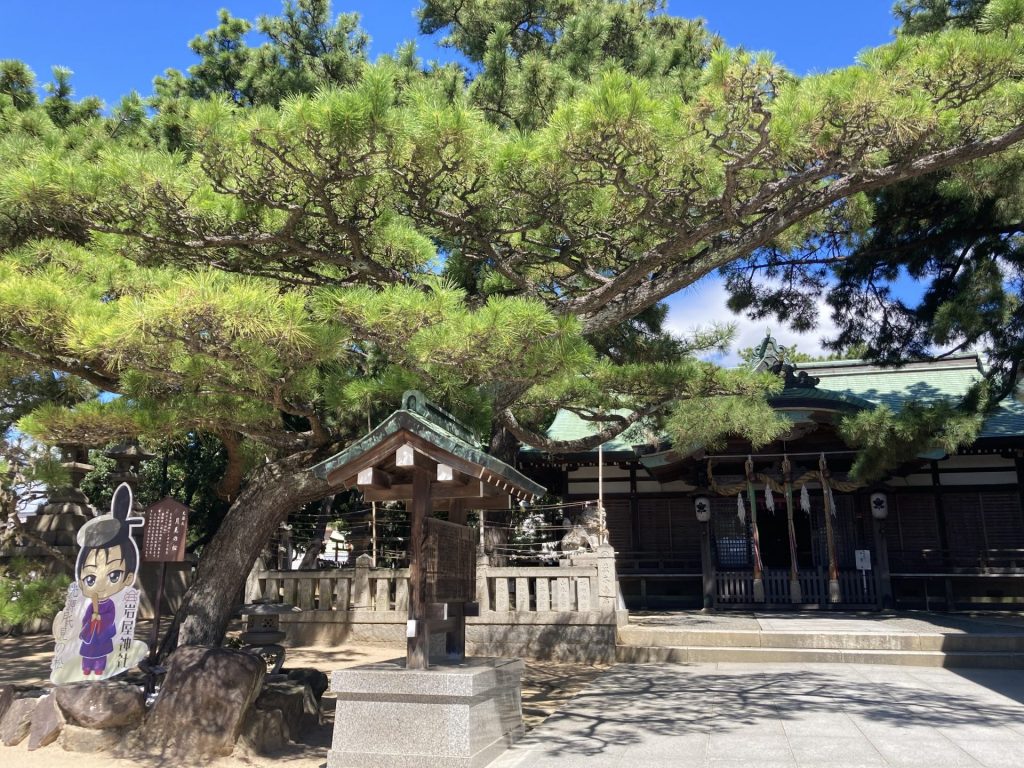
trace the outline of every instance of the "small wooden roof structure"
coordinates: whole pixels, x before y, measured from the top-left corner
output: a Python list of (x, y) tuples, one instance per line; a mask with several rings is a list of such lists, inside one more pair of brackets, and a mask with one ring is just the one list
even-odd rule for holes
[(313, 472), (333, 485), (359, 489), (367, 501), (409, 500), (413, 498), (413, 477), (418, 469), (431, 475), (430, 496), (432, 510), (449, 509), (455, 501), (469, 509), (507, 509), (516, 501), (530, 501), (544, 493), (545, 489), (509, 465), (484, 452), (472, 432), (452, 415), (428, 401), (420, 391), (410, 390), (403, 394), (401, 407), (368, 434), (344, 450), (312, 468)]
[[(529, 501), (543, 494), (545, 489), (500, 460), (485, 453), (470, 430), (450, 414), (429, 402), (420, 391), (405, 391), (401, 407), (368, 434), (343, 451), (313, 467), (312, 471), (332, 485), (358, 488), (367, 501), (404, 500), (410, 502), (409, 565), (409, 625), (407, 629), (407, 669), (427, 669), (430, 628), (425, 569), (428, 533), (426, 520), (435, 510), (447, 508), (450, 523), (465, 524), (465, 509), (509, 509), (515, 501)], [(474, 564), (471, 548), (459, 555), (459, 548), (434, 546), (433, 550), (449, 549), (458, 559), (446, 564), (454, 573), (464, 569), (468, 588)], [(465, 646), (465, 618), (460, 618), (451, 643), (460, 659)], [(464, 606), (460, 606), (458, 616), (463, 617)]]

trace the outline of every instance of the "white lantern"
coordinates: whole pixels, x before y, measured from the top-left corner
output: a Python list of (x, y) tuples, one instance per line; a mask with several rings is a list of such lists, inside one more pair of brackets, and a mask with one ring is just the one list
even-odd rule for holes
[(699, 496), (694, 498), (694, 504), (695, 514), (698, 521), (704, 523), (709, 522), (711, 515), (711, 508), (709, 498), (705, 496)]
[(876, 492), (871, 494), (870, 499), (870, 504), (872, 516), (878, 520), (886, 520), (888, 513), (887, 495), (882, 492)]

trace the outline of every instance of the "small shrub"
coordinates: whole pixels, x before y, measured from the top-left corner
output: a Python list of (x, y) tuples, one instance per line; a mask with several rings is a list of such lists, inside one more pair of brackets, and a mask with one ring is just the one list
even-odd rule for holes
[(40, 562), (27, 560), (14, 560), (0, 568), (0, 632), (17, 633), (26, 625), (38, 620), (52, 619), (64, 604), (70, 577), (66, 575), (47, 572)]

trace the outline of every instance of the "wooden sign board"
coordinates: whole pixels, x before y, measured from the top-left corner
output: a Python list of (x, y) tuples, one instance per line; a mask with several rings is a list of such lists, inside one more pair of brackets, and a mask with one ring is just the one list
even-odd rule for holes
[(447, 603), (470, 602), (476, 599), (476, 537), (472, 528), (429, 517), (426, 521), (427, 537), (423, 555), (428, 603)]
[(146, 562), (182, 562), (185, 558), (185, 549), (187, 536), (189, 508), (168, 496), (148, 507), (145, 512), (145, 524), (143, 528), (143, 537), (142, 560)]

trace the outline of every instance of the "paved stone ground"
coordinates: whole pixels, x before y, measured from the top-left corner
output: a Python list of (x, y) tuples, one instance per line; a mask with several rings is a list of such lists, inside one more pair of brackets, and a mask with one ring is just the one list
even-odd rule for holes
[(858, 612), (727, 612), (704, 614), (698, 611), (669, 611), (649, 612), (637, 611), (630, 613), (629, 623), (636, 626), (663, 627), (697, 630), (730, 631), (750, 630), (831, 633), (847, 632), (896, 634), (917, 632), (959, 634), (995, 634), (1024, 632), (1024, 615), (1018, 612), (954, 613), (936, 613), (920, 611)]
[(912, 768), (946, 768), (950, 766), (983, 766), (987, 768), (1021, 768), (1024, 764), (1024, 671), (934, 669), (864, 665), (720, 664), (690, 665), (620, 665), (601, 675), (570, 703), (496, 761), (490, 768), (614, 768), (795, 768), (847, 768), (893, 766)]

